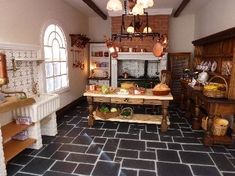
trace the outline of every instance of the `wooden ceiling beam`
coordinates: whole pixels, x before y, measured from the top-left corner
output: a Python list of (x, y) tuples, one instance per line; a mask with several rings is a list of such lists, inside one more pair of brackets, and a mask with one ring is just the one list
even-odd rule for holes
[(95, 3), (91, 0), (83, 0), (83, 2), (87, 4), (91, 9), (99, 15), (102, 19), (107, 20), (107, 16)]
[(190, 1), (191, 0), (183, 0), (179, 6), (174, 14), (174, 17), (178, 17), (183, 10)]

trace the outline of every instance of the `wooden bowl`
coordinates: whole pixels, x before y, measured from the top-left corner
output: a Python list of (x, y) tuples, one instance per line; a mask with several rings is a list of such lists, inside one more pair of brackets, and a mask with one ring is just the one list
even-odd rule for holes
[(158, 96), (168, 95), (170, 92), (170, 90), (158, 91), (152, 90), (153, 95)]

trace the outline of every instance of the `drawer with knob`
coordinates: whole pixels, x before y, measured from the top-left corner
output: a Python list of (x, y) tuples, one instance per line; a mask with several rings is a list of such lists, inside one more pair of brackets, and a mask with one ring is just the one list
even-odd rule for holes
[(93, 100), (95, 102), (100, 102), (103, 103), (101, 102), (108, 103), (110, 102), (110, 98), (108, 97), (94, 97)]
[(111, 103), (120, 104), (143, 104), (144, 100), (143, 102), (143, 99), (134, 98), (136, 99), (132, 98), (130, 99), (128, 98), (111, 98)]

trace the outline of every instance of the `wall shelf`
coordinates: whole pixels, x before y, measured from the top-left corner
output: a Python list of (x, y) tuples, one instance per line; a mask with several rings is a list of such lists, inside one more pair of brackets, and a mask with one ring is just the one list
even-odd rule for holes
[(5, 159), (5, 163), (6, 163), (26, 148), (30, 146), (31, 145), (37, 141), (34, 139), (29, 138), (23, 141), (11, 140), (3, 145), (4, 155)]
[(10, 139), (12, 138), (10, 137), (12, 137), (18, 133), (23, 131), (30, 127), (31, 126), (33, 126), (33, 124), (29, 125), (21, 124), (20, 125), (16, 124), (13, 120), (13, 122), (11, 122), (1, 127), (2, 133), (3, 143), (4, 143)]

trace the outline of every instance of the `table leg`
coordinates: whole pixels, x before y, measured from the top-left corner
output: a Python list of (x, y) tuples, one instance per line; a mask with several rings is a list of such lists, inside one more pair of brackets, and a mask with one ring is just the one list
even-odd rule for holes
[(209, 115), (208, 113), (208, 117), (207, 128), (206, 133), (204, 139), (204, 144), (208, 146), (212, 145), (213, 143), (212, 133), (211, 129), (213, 121), (214, 115), (210, 113)]
[(87, 99), (89, 107), (88, 106), (89, 111), (88, 122), (88, 126), (92, 127), (94, 123), (95, 120), (93, 114), (93, 97), (87, 97)]
[(194, 130), (197, 130), (201, 128), (201, 124), (199, 120), (199, 115), (200, 111), (199, 106), (197, 100), (195, 100), (195, 115), (193, 116), (192, 127)]
[(163, 110), (162, 114), (163, 116), (162, 117), (161, 128), (161, 132), (166, 132), (168, 128), (167, 119), (168, 111), (169, 101), (163, 101), (162, 108), (162, 112)]
[(232, 144), (231, 147), (234, 148), (235, 148), (235, 117), (233, 117), (233, 131), (231, 135), (232, 140)]
[(186, 112), (185, 116), (186, 118), (190, 118), (191, 117), (190, 106), (191, 102), (189, 97), (187, 97), (186, 108)]

